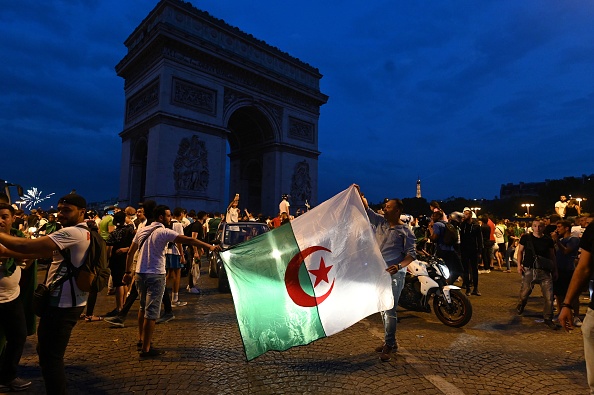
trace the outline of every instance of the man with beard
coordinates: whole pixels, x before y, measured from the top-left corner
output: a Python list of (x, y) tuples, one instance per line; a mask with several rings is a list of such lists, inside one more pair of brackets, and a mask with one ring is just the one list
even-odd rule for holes
[(472, 283), (474, 289), (473, 294), (480, 296), (478, 289), (478, 278), (479, 280), (478, 266), (483, 248), (483, 238), (481, 233), (480, 226), (473, 218), (471, 208), (465, 207), (463, 211), (463, 219), (460, 225), (460, 248), (462, 264), (464, 270), (464, 274), (462, 288), (466, 288), (466, 295), (471, 295), (470, 287)]
[(554, 207), (555, 209), (556, 214), (559, 215), (560, 219), (565, 217), (565, 210), (568, 203), (567, 200), (566, 196), (562, 195), (561, 194), (560, 199), (560, 200), (556, 202)]
[(386, 271), (392, 276), (392, 289), (394, 300), (394, 305), (392, 309), (382, 312), (382, 317), (384, 324), (384, 343), (374, 350), (380, 354), (380, 360), (385, 363), (391, 359), (390, 354), (397, 351), (398, 345), (396, 341), (397, 313), (398, 301), (404, 285), (406, 273), (406, 268), (416, 257), (416, 239), (409, 226), (401, 221), (400, 216), (403, 212), (403, 202), (399, 199), (388, 199), (384, 206), (384, 215), (379, 215), (369, 208), (368, 203), (359, 190), (359, 186), (355, 185), (360, 195), (368, 216), (383, 258), (387, 267)]
[[(68, 278), (62, 284), (53, 289), (50, 299), (50, 304), (40, 318), (38, 329), (38, 341), (37, 350), (39, 357), (39, 361), (47, 393), (56, 394), (66, 394), (66, 380), (64, 366), (64, 356), (71, 333), (86, 305), (88, 293), (80, 290), (71, 274), (73, 268), (78, 268), (83, 265), (85, 257), (89, 248), (91, 236), (84, 220), (86, 209), (86, 200), (78, 194), (72, 193), (59, 199), (58, 204), (58, 220), (64, 228), (45, 237), (34, 239), (21, 239), (0, 233), (0, 243), (15, 252), (40, 257), (47, 257), (52, 256), (52, 260), (45, 283), (48, 287), (62, 278)], [(65, 258), (61, 251), (69, 249), (70, 263)]]

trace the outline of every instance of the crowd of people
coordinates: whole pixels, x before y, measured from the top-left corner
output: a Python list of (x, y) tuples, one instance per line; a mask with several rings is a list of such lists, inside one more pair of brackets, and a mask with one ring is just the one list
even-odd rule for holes
[[(7, 195), (0, 196), (0, 350), (0, 392), (25, 390), (32, 383), (17, 376), (18, 366), (27, 337), (37, 332), (39, 361), (48, 395), (66, 393), (66, 379), (64, 369), (64, 355), (73, 328), (80, 319), (89, 322), (105, 321), (112, 325), (122, 327), (132, 305), (139, 299), (138, 322), (138, 349), (140, 358), (150, 358), (162, 355), (163, 351), (152, 346), (155, 325), (175, 319), (172, 308), (187, 305), (180, 297), (182, 270), (187, 274), (186, 291), (190, 294), (200, 294), (197, 284), (200, 273), (200, 262), (206, 251), (220, 248), (212, 244), (221, 222), (256, 221), (266, 222), (272, 228), (280, 226), (292, 219), (287, 195), (282, 196), (278, 215), (274, 218), (252, 215), (247, 209), (239, 210), (239, 194), (237, 194), (224, 213), (187, 210), (179, 207), (172, 209), (149, 200), (136, 207), (107, 207), (103, 213), (87, 209), (86, 199), (74, 192), (58, 200), (57, 210), (45, 212), (41, 209), (34, 209), (28, 214), (9, 203)], [(77, 273), (89, 252), (89, 233), (96, 231), (103, 238), (111, 272), (108, 294), (114, 296), (114, 309), (104, 314), (95, 314), (95, 306), (99, 290), (91, 288), (89, 292), (82, 292), (73, 273)], [(49, 306), (39, 316), (39, 323), (37, 327), (31, 304), (36, 282), (38, 268), (48, 268), (44, 283), (51, 291)]]
[[(364, 196), (360, 193), (388, 271), (392, 278), (392, 289), (396, 307), (404, 284), (406, 268), (420, 252), (434, 254), (444, 260), (451, 274), (450, 283), (459, 281), (467, 296), (481, 296), (479, 289), (479, 274), (488, 274), (495, 270), (511, 273), (511, 265), (515, 266), (522, 279), (516, 311), (521, 316), (536, 283), (540, 285), (544, 301), (543, 320), (546, 327), (556, 330), (562, 327), (569, 331), (577, 326), (582, 326), (589, 392), (594, 393), (594, 299), (591, 291), (594, 274), (594, 261), (591, 254), (594, 247), (594, 215), (582, 215), (580, 207), (562, 196), (555, 206), (555, 214), (542, 218), (536, 218), (529, 222), (515, 222), (504, 219), (491, 218), (485, 214), (478, 216), (467, 206), (460, 212), (444, 213), (437, 201), (430, 202), (430, 217), (423, 216), (415, 218), (405, 214), (401, 199), (385, 199), (383, 208), (376, 213), (370, 209)], [(385, 328), (384, 343), (376, 348), (381, 361), (389, 361), (391, 353), (397, 351), (396, 332), (397, 314), (395, 308), (382, 313)], [(588, 289), (590, 283), (590, 302), (583, 324), (579, 314), (579, 296)], [(559, 317), (554, 317), (555, 305)]]
[[(265, 218), (240, 208), (240, 198), (238, 193), (223, 213), (188, 210), (178, 207), (172, 210), (153, 201), (146, 201), (137, 207), (109, 207), (102, 213), (86, 209), (86, 200), (74, 192), (61, 198), (56, 212), (47, 213), (37, 208), (28, 215), (5, 202), (0, 202), (0, 254), (3, 258), (0, 273), (0, 327), (4, 332), (5, 344), (0, 373), (0, 391), (26, 389), (31, 383), (18, 377), (17, 368), (27, 336), (35, 332), (26, 303), (32, 293), (38, 265), (49, 269), (44, 283), (48, 286), (67, 273), (70, 265), (80, 267), (89, 244), (86, 232), (97, 231), (105, 241), (111, 274), (108, 293), (114, 296), (114, 309), (104, 314), (94, 314), (98, 291), (82, 292), (74, 281), (66, 281), (53, 291), (49, 312), (41, 316), (37, 330), (39, 360), (48, 394), (66, 392), (64, 369), (64, 354), (72, 329), (80, 319), (89, 322), (103, 321), (122, 328), (129, 311), (139, 296), (137, 349), (141, 358), (157, 357), (164, 352), (152, 345), (155, 325), (174, 319), (173, 308), (186, 306), (181, 294), (183, 277), (187, 277), (186, 294), (199, 294), (200, 261), (208, 251), (219, 247), (212, 245), (221, 222), (257, 221), (267, 223), (271, 229), (281, 226), (304, 212), (297, 210), (292, 215), (288, 195), (282, 195), (277, 217)], [(468, 296), (480, 296), (479, 277), (497, 270), (511, 274), (513, 266), (522, 277), (516, 313), (522, 314), (534, 285), (539, 283), (544, 297), (543, 320), (549, 328), (557, 330), (560, 326), (554, 316), (555, 302), (561, 325), (566, 328), (581, 325), (578, 296), (583, 291), (584, 279), (592, 273), (587, 262), (580, 272), (581, 283), (570, 285), (577, 263), (591, 252), (582, 236), (594, 233), (584, 231), (594, 217), (581, 214), (575, 203), (562, 197), (555, 205), (555, 214), (528, 222), (517, 222), (476, 213), (468, 207), (446, 215), (437, 201), (431, 202), (427, 214), (416, 218), (406, 214), (401, 199), (386, 199), (381, 209), (373, 212), (362, 193), (362, 200), (392, 281), (395, 304), (393, 309), (382, 313), (385, 329), (385, 340), (376, 350), (382, 361), (388, 361), (398, 347), (396, 336), (398, 298), (404, 285), (407, 265), (416, 259), (418, 253), (433, 254), (444, 260), (450, 271), (450, 284), (459, 282)], [(70, 249), (71, 262), (67, 262), (62, 254), (65, 249)], [(594, 358), (594, 339), (591, 353)]]

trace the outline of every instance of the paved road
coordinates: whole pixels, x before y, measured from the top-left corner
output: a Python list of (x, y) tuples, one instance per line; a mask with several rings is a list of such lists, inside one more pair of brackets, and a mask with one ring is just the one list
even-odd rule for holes
[[(462, 329), (447, 328), (431, 314), (402, 312), (398, 335), (400, 349), (397, 357), (384, 364), (372, 350), (383, 341), (383, 327), (378, 313), (340, 333), (309, 345), (282, 352), (270, 352), (248, 363), (245, 358), (230, 294), (218, 294), (215, 281), (204, 274), (200, 280), (203, 295), (182, 294), (189, 306), (175, 309), (176, 320), (156, 326), (155, 346), (168, 351), (163, 357), (155, 360), (140, 360), (136, 351), (137, 332), (133, 310), (125, 328), (114, 328), (103, 322), (88, 323), (82, 321), (75, 327), (66, 356), (70, 393), (99, 394), (152, 393), (182, 394), (186, 393), (219, 394), (364, 394), (391, 393), (450, 394), (587, 394), (580, 330), (568, 334), (563, 331), (552, 331), (539, 322), (543, 300), (537, 287), (522, 317), (518, 316), (514, 309), (520, 282), (518, 274), (492, 272), (480, 276), (482, 297), (472, 297), (474, 316), (470, 323)], [(28, 340), (22, 362), (21, 376), (32, 380), (31, 394), (44, 393), (35, 350), (36, 339), (33, 335)], [(113, 298), (101, 295), (96, 309), (98, 313), (112, 310)], [(583, 311), (587, 301), (582, 300)]]

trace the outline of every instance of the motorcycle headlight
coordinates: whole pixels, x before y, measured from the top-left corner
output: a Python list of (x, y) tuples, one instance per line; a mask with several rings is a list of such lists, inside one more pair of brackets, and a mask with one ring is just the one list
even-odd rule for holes
[(442, 274), (445, 279), (447, 279), (450, 277), (450, 273), (449, 269), (446, 265), (442, 264), (437, 264), (438, 267)]

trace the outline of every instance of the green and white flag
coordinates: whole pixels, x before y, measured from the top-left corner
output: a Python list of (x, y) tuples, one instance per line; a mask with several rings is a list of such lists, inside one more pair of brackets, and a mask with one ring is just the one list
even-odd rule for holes
[(283, 351), (295, 346), (304, 345), (341, 331), (370, 315), (393, 307), (393, 297), (391, 289), (391, 278), (388, 274), (358, 192), (353, 186), (289, 223), (221, 253), (227, 271), (247, 360), (253, 359), (269, 350)]

